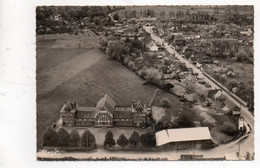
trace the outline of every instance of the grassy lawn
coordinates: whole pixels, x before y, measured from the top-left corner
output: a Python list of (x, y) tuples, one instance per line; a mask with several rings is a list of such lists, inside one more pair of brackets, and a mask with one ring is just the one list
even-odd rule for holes
[[(87, 51), (87, 49), (48, 49), (44, 48), (46, 45), (50, 45), (48, 44), (40, 44), (43, 42), (36, 43), (43, 46), (39, 49), (37, 49), (37, 72), (42, 72), (47, 70), (69, 60), (74, 58), (79, 55)], [(55, 59), (53, 58), (54, 56), (55, 58)]]
[[(228, 60), (224, 60), (223, 59), (219, 60), (220, 64), (224, 65), (228, 68), (232, 68), (234, 71), (236, 75), (235, 74), (234, 80), (245, 83), (248, 87), (253, 87), (254, 73), (254, 66), (253, 64), (245, 63), (241, 63), (233, 61)], [(232, 78), (229, 79), (232, 80)]]

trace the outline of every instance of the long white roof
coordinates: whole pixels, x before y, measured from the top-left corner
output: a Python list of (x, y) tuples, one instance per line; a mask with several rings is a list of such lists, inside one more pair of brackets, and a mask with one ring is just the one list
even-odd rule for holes
[(208, 127), (197, 127), (193, 128), (187, 128), (169, 129), (163, 130), (156, 133), (156, 145), (159, 146), (172, 142), (190, 141), (205, 140), (211, 140), (212, 138), (209, 130)]

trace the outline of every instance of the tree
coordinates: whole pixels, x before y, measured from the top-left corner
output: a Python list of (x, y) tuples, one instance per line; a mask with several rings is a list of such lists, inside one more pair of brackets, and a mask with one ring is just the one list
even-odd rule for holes
[(220, 132), (221, 130), (221, 132), (230, 136), (232, 136), (238, 133), (239, 130), (238, 129), (234, 124), (228, 122), (224, 122), (221, 126)]
[(71, 131), (70, 136), (70, 140), (71, 146), (78, 146), (81, 139), (81, 138), (77, 130), (76, 131), (75, 129)]
[(95, 136), (88, 130), (86, 130), (82, 135), (81, 141), (82, 145), (83, 146), (87, 148), (87, 149), (91, 148), (89, 149), (96, 147), (96, 143)]
[(247, 53), (244, 51), (240, 51), (237, 55), (237, 62), (241, 62), (249, 60), (248, 59), (248, 53)]
[(160, 101), (161, 108), (162, 107), (169, 108), (171, 105), (172, 104), (170, 100), (166, 98), (162, 98)]
[(165, 11), (161, 11), (160, 14), (161, 18), (164, 18), (165, 16)]
[(127, 138), (126, 138), (124, 134), (121, 134), (117, 140), (117, 144), (122, 147), (124, 148), (124, 147), (128, 145), (128, 143), (129, 143)]
[(70, 138), (69, 134), (66, 129), (62, 128), (60, 128), (58, 132), (58, 141), (57, 145), (60, 146), (64, 147), (69, 146)]
[(95, 25), (100, 25), (100, 19), (98, 17), (94, 17), (94, 21)]
[(43, 137), (43, 141), (45, 146), (56, 146), (59, 138), (57, 133), (54, 129), (50, 128), (44, 133)]
[(131, 41), (132, 48), (142, 49), (143, 48), (143, 44), (140, 40), (136, 39), (135, 39)]
[(145, 133), (147, 134), (142, 134), (140, 138), (140, 139), (142, 146), (148, 148), (155, 147), (156, 143), (155, 135), (151, 133)]
[(129, 47), (126, 46), (125, 43), (119, 40), (109, 41), (108, 39), (108, 43), (107, 47), (106, 52), (112, 59), (119, 60), (123, 62), (123, 57), (121, 56), (129, 54), (129, 49), (130, 51)]
[(129, 139), (130, 146), (131, 145), (135, 147), (140, 143), (140, 136), (139, 135), (135, 130), (131, 135)]
[(108, 41), (106, 37), (104, 36), (100, 36), (99, 41), (100, 48), (103, 50), (106, 50), (108, 43)]
[(113, 138), (113, 133), (110, 131), (108, 131), (105, 136), (104, 147), (112, 147), (116, 145), (115, 140)]
[(118, 13), (116, 13), (113, 15), (113, 19), (118, 21), (119, 20), (119, 16)]
[(146, 79), (151, 82), (158, 82), (161, 78), (161, 74), (160, 73), (156, 68), (152, 67), (146, 70), (146, 74), (145, 79)]
[(179, 116), (175, 121), (175, 122), (179, 127), (180, 128), (188, 128), (193, 127), (195, 126), (193, 122), (191, 117), (190, 116), (186, 114), (183, 114)]
[(188, 15), (190, 15), (190, 10), (186, 10), (185, 14)]
[(131, 70), (135, 70), (135, 65), (133, 61), (130, 61), (128, 64), (129, 69)]

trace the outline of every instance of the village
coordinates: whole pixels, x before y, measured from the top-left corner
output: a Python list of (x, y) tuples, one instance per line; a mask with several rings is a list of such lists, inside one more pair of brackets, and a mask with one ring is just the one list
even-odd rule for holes
[[(241, 80), (242, 76), (236, 68), (245, 65), (249, 69), (253, 67), (253, 14), (240, 14), (236, 8), (229, 8), (207, 7), (208, 11), (191, 7), (175, 9), (167, 13), (164, 11), (156, 12), (151, 8), (117, 7), (110, 7), (107, 15), (98, 15), (93, 18), (86, 16), (71, 24), (56, 11), (49, 17), (52, 22), (61, 22), (62, 26), (47, 27), (41, 24), (37, 25), (37, 33), (46, 39), (54, 30), (59, 34), (68, 32), (77, 38), (86, 32), (98, 37), (98, 48), (106, 54), (108, 58), (121, 64), (132, 73), (143, 80), (142, 85), (156, 88), (145, 98), (146, 102), (138, 95), (128, 98), (133, 100), (117, 104), (119, 98), (111, 93), (103, 92), (102, 96), (95, 98), (96, 102), (86, 106), (77, 105), (77, 96), (60, 106), (59, 117), (44, 134), (41, 146), (44, 150), (55, 149), (66, 151), (95, 151), (103, 148), (108, 151), (130, 151), (163, 152), (168, 151), (202, 149), (210, 150), (237, 142), (245, 138), (252, 137), (253, 129), (252, 120), (254, 112), (253, 87), (253, 76), (249, 76), (245, 81)], [(175, 106), (171, 99), (160, 96), (166, 93), (175, 97), (181, 103), (180, 107)], [(75, 47), (82, 48), (87, 47), (83, 39), (76, 42)], [(246, 151), (245, 159), (251, 159), (253, 155), (252, 151)], [(222, 158), (227, 159), (225, 153), (219, 155), (214, 159)], [(238, 67), (230, 67), (234, 61)], [(238, 154), (235, 158), (240, 158)]]

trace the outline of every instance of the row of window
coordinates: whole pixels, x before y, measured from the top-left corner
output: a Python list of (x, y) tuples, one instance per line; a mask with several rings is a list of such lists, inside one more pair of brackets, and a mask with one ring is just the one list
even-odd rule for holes
[(94, 119), (76, 119), (77, 122), (77, 120), (80, 121), (94, 121)]
[(68, 123), (73, 123), (73, 121), (64, 120), (66, 121), (63, 122)]
[(114, 121), (132, 121), (134, 119), (114, 119)]
[(62, 114), (62, 116), (68, 116), (72, 117), (74, 115), (70, 114)]

